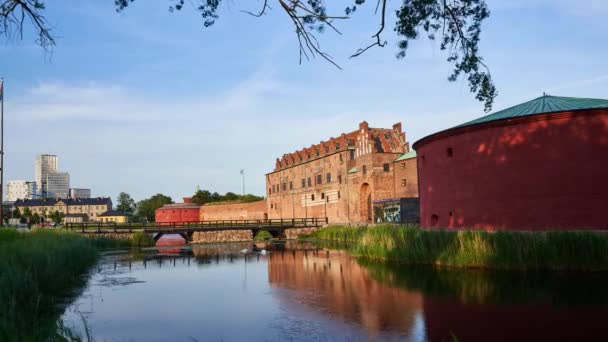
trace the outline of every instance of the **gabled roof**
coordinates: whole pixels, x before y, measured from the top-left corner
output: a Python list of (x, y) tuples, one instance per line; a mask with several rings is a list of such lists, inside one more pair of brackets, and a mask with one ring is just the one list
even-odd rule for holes
[(496, 112), (465, 123), (455, 127), (463, 127), (485, 122), (494, 121), (504, 119), (547, 113), (602, 108), (608, 108), (608, 100), (601, 99), (585, 98), (563, 97), (545, 95), (527, 102)]
[(415, 150), (410, 150), (410, 151), (402, 155), (398, 158), (394, 161), (396, 162), (397, 161), (408, 160), (406, 159), (416, 158), (417, 155)]

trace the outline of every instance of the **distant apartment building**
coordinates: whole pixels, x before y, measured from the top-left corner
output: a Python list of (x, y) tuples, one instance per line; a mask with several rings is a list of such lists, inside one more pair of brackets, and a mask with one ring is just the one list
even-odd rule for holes
[(90, 198), (91, 196), (91, 189), (81, 188), (70, 188), (69, 191), (69, 197), (73, 199), (78, 198)]
[(48, 215), (56, 211), (63, 214), (68, 218), (78, 218), (78, 222), (87, 221), (101, 221), (102, 214), (112, 210), (112, 202), (110, 198), (96, 197), (98, 198), (78, 199), (72, 199), (60, 198), (58, 199), (48, 198), (28, 200), (18, 200), (13, 205), (22, 212), (27, 208), (34, 214), (43, 215)]
[(69, 198), (69, 174), (66, 172), (55, 172), (53, 173), (48, 173), (46, 176), (46, 198)]
[(47, 197), (47, 176), (51, 173), (56, 173), (58, 169), (58, 157), (55, 155), (45, 154), (41, 154), (36, 157), (35, 168), (35, 180), (38, 187), (38, 192), (41, 197)]
[(37, 189), (36, 182), (32, 181), (18, 180), (12, 180), (7, 182), (6, 193), (6, 201), (15, 201), (19, 199), (32, 199), (36, 198)]

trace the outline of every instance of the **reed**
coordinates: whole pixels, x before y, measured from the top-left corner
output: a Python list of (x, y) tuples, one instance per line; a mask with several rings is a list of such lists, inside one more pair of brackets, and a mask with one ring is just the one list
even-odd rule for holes
[(74, 290), (81, 288), (86, 282), (87, 271), (96, 261), (98, 254), (94, 241), (65, 231), (39, 231), (23, 233), (3, 228), (0, 232), (0, 308), (0, 340), (17, 340), (32, 341), (49, 339), (57, 333), (57, 322), (67, 299), (75, 295)]
[(372, 227), (329, 227), (316, 232), (311, 235), (317, 239), (349, 242), (351, 253), (364, 258), (411, 264), (424, 264), (451, 267), (535, 270), (582, 270), (587, 271), (608, 270), (608, 234), (579, 231), (560, 231), (526, 232), (504, 231), (492, 232), (465, 230), (423, 230), (413, 226), (380, 225)]

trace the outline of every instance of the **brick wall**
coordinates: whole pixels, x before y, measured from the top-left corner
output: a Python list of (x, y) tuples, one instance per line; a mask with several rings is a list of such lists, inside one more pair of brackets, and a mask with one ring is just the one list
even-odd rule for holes
[(409, 198), (414, 197), (418, 197), (418, 185), (417, 162), (416, 157), (408, 159), (394, 162), (394, 180), (395, 198), (399, 198), (404, 197)]
[(216, 205), (210, 204), (204, 205), (200, 207), (199, 216), (198, 215), (200, 221), (220, 220), (263, 220), (267, 218), (266, 209), (266, 200), (247, 203), (215, 204)]

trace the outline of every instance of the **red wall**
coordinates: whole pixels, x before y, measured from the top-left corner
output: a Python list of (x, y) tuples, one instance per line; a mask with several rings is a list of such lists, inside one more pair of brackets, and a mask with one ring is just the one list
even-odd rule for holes
[[(421, 226), (426, 227), (461, 227), (483, 229), (608, 229), (608, 109), (599, 109), (590, 111), (549, 114), (489, 123), (441, 133), (423, 139), (414, 145), (417, 151), (421, 210)], [(448, 148), (452, 148), (453, 156), (448, 158)]]
[(155, 219), (157, 223), (167, 223), (198, 222), (199, 220), (199, 208), (197, 207), (181, 208), (177, 207), (173, 208), (169, 207), (167, 208), (160, 208), (155, 211)]

